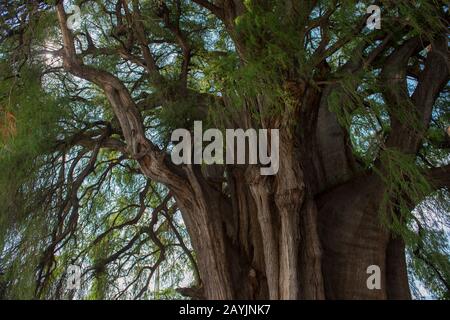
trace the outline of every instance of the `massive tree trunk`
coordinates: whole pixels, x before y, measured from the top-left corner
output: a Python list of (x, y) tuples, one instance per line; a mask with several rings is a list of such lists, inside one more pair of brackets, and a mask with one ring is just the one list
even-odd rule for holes
[[(236, 169), (230, 179), (233, 199), (225, 199), (205, 182), (193, 177), (198, 188), (195, 207), (183, 206), (184, 199), (177, 198), (189, 231), (198, 261), (202, 284), (200, 297), (211, 299), (253, 299), (257, 298), (286, 299), (347, 299), (360, 298), (381, 299), (390, 298), (405, 299), (410, 298), (404, 259), (404, 247), (399, 239), (394, 239), (380, 221), (378, 205), (381, 199), (382, 187), (377, 177), (363, 176), (315, 198), (311, 197), (302, 176), (298, 173), (287, 176), (280, 175), (278, 179), (255, 177)], [(366, 283), (369, 276), (367, 270), (372, 264), (381, 268), (381, 290), (370, 290)], [(292, 182), (295, 188), (284, 189), (288, 184), (279, 185), (282, 178)], [(280, 189), (283, 193), (277, 194)]]
[[(379, 214), (379, 208), (384, 190), (381, 179), (375, 174), (360, 173), (346, 146), (346, 135), (338, 125), (335, 117), (324, 107), (318, 107), (319, 96), (310, 93), (309, 102), (317, 104), (309, 110), (320, 110), (316, 115), (309, 115), (310, 122), (299, 130), (289, 130), (287, 126), (281, 128), (280, 151), (280, 169), (276, 176), (260, 176), (258, 167), (228, 168), (229, 175), (227, 182), (231, 197), (225, 198), (221, 192), (221, 183), (215, 184), (210, 181), (223, 175), (223, 171), (211, 172), (193, 167), (189, 169), (188, 178), (195, 191), (194, 196), (188, 192), (178, 195), (177, 199), (187, 226), (198, 261), (202, 283), (195, 296), (210, 299), (384, 299), (388, 298), (405, 299), (410, 298), (404, 259), (404, 245), (383, 226)], [(381, 289), (369, 289), (367, 285), (368, 267), (373, 265), (380, 266)], [(332, 144), (335, 148), (335, 153), (321, 154), (321, 147)], [(313, 137), (305, 141), (301, 137)], [(321, 140), (315, 138), (319, 132)], [(193, 197), (196, 204), (192, 206)]]
[[(198, 188), (196, 195), (196, 207), (183, 206), (184, 199), (178, 198), (198, 260), (202, 286), (196, 296), (211, 299), (366, 299), (410, 299), (406, 269), (404, 245), (382, 225), (378, 208), (381, 199), (383, 187), (378, 177), (363, 175), (353, 181), (341, 185), (316, 197), (312, 196), (301, 172), (290, 167), (291, 172), (287, 175), (280, 175), (287, 168), (281, 169), (278, 178), (265, 178), (235, 169), (229, 180), (233, 197), (225, 199), (205, 182), (193, 177)], [(381, 289), (370, 290), (367, 286), (367, 268), (373, 264), (381, 268)]]

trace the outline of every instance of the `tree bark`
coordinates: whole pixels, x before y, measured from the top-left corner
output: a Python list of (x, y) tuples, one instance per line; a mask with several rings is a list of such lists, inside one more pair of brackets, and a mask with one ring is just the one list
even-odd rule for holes
[[(206, 174), (197, 169), (197, 175), (189, 174), (189, 185), (199, 185), (195, 200), (204, 204), (193, 207), (184, 206), (182, 210), (197, 256), (202, 282), (203, 298), (211, 299), (410, 299), (406, 270), (404, 245), (383, 226), (379, 213), (379, 208), (384, 192), (383, 182), (377, 175), (360, 172), (350, 153), (346, 151), (346, 135), (338, 125), (336, 119), (324, 105), (317, 109), (321, 96), (306, 89), (304, 94), (309, 96), (307, 108), (320, 111), (310, 113), (304, 108), (302, 117), (309, 123), (300, 130), (291, 131), (282, 126), (280, 137), (280, 167), (277, 176), (260, 176), (258, 167), (227, 167), (230, 198), (223, 197), (218, 184), (213, 188)], [(373, 265), (380, 266), (381, 289), (368, 289), (367, 282), (370, 275), (366, 270)], [(323, 146), (330, 146), (334, 143), (342, 147), (330, 154), (321, 152)], [(318, 127), (321, 139), (312, 139)], [(181, 203), (185, 202), (180, 198), (176, 198)], [(192, 197), (186, 194), (188, 200)]]
[[(204, 181), (200, 182), (195, 207), (181, 207), (198, 261), (202, 285), (202, 297), (209, 299), (403, 299), (410, 299), (406, 270), (404, 245), (400, 239), (394, 238), (381, 222), (378, 209), (383, 190), (382, 184), (378, 176), (364, 175), (315, 198), (310, 197), (300, 172), (281, 175), (274, 179), (263, 177), (236, 169), (231, 177), (233, 200), (224, 198)], [(370, 290), (367, 286), (367, 267), (377, 265), (381, 270), (381, 289)], [(184, 203), (183, 199), (177, 198), (178, 203)]]

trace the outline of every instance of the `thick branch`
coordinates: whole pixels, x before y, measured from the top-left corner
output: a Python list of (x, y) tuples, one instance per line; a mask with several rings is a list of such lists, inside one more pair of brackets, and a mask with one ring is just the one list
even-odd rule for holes
[(433, 186), (437, 189), (443, 188), (445, 187), (450, 189), (450, 165), (446, 165), (446, 166), (435, 168), (430, 169), (428, 172), (428, 176)]

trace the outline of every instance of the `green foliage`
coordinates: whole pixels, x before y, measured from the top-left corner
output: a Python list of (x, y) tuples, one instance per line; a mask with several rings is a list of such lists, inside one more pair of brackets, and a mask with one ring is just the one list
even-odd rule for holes
[(380, 208), (385, 224), (402, 235), (404, 239), (408, 239), (411, 231), (406, 226), (412, 217), (411, 204), (422, 202), (426, 196), (432, 192), (432, 188), (421, 170), (417, 165), (414, 157), (392, 149), (383, 149), (380, 158), (382, 165), (382, 170), (375, 169), (383, 181), (385, 188), (385, 193)]
[[(254, 119), (260, 119), (280, 114), (292, 105), (291, 98), (285, 86), (284, 79), (298, 75), (306, 77), (311, 73), (306, 62), (306, 55), (302, 43), (297, 38), (299, 34), (296, 24), (283, 19), (281, 13), (286, 9), (281, 5), (274, 5), (274, 9), (269, 11), (250, 1), (246, 2), (248, 12), (236, 19), (236, 36), (244, 45), (251, 54), (244, 52), (240, 52), (245, 60), (243, 64), (239, 59), (236, 50), (225, 56), (215, 57), (207, 62), (206, 77), (214, 83), (214, 90), (231, 101), (230, 108), (224, 112), (219, 110), (220, 117), (229, 117), (244, 109), (251, 113)], [(248, 103), (256, 97), (264, 100), (264, 108)]]
[[(384, 193), (380, 208), (380, 215), (385, 226), (403, 239), (408, 249), (410, 271), (413, 275), (412, 287), (415, 288), (414, 279), (419, 279), (436, 298), (449, 299), (449, 289), (444, 285), (450, 281), (450, 249), (448, 239), (450, 235), (447, 228), (450, 224), (450, 204), (448, 192), (442, 191), (434, 192), (427, 178), (415, 161), (415, 157), (404, 154), (395, 150), (386, 149), (381, 152), (382, 169), (376, 171), (382, 179), (386, 189)], [(416, 203), (421, 204), (414, 209)], [(416, 295), (421, 296), (420, 291)]]
[(444, 299), (448, 300), (450, 298), (448, 284), (450, 280), (450, 248), (448, 240), (449, 236), (448, 228), (450, 224), (450, 196), (448, 192), (442, 190), (431, 195), (424, 201), (413, 211), (415, 218), (410, 224), (410, 228), (416, 231), (416, 236), (410, 239), (408, 250), (408, 263), (410, 267), (411, 280), (411, 288), (416, 291), (416, 296), (421, 298), (424, 294), (417, 287), (417, 281), (426, 288), (431, 298)]
[[(38, 171), (44, 163), (45, 154), (49, 153), (54, 146), (51, 141), (56, 142), (56, 135), (60, 128), (58, 122), (64, 114), (64, 109), (57, 101), (42, 91), (39, 81), (39, 75), (37, 71), (24, 69), (19, 78), (15, 78), (1, 83), (0, 94), (2, 98), (0, 103), (6, 111), (14, 115), (15, 129), (0, 145), (0, 170), (2, 174), (0, 178), (0, 187), (3, 191), (0, 196), (0, 202), (4, 209), (17, 219), (23, 218), (20, 211), (16, 212), (19, 202), (26, 208), (26, 198), (32, 198), (34, 193), (39, 189), (39, 183), (36, 179)], [(1, 216), (6, 219), (5, 215)]]
[[(45, 167), (46, 161), (56, 141), (56, 136), (60, 128), (59, 121), (65, 112), (63, 106), (41, 89), (38, 70), (26, 66), (22, 68), (20, 75), (1, 82), (0, 91), (0, 104), (3, 110), (14, 115), (14, 131), (2, 140), (0, 146), (0, 207), (0, 248), (5, 248), (13, 237), (21, 237), (22, 242), (11, 253), (10, 260), (15, 256), (20, 258), (13, 259), (14, 263), (8, 270), (8, 278), (15, 279), (15, 283), (10, 287), (14, 290), (10, 293), (11, 297), (24, 298), (30, 298), (34, 291), (35, 281), (30, 280), (35, 277), (35, 267), (38, 261), (39, 251), (43, 244), (41, 236), (47, 234), (47, 221), (42, 215), (45, 210), (44, 206), (36, 208), (35, 203), (45, 192), (49, 176)], [(8, 69), (3, 62), (3, 70)]]

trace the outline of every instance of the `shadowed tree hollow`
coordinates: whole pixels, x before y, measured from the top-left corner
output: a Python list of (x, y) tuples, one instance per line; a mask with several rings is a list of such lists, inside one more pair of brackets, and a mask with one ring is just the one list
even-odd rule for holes
[[(427, 294), (437, 299), (450, 297), (449, 228), (450, 146), (449, 80), (449, 14), (447, 2), (435, 0), (357, 1), (325, 0), (124, 0), (44, 1), (3, 1), (0, 8), (0, 233), (0, 298), (79, 298), (99, 299), (191, 297), (197, 299), (407, 299)], [(260, 165), (230, 164), (173, 164), (171, 134), (178, 127), (193, 131), (195, 121), (202, 121), (204, 129), (279, 129), (279, 169), (276, 175), (260, 175)], [(66, 288), (67, 268), (72, 265), (81, 267), (82, 284), (79, 291)], [(381, 29), (367, 28), (372, 14), (366, 10), (373, 3), (381, 8)], [(379, 266), (380, 288), (368, 286), (369, 266)]]

